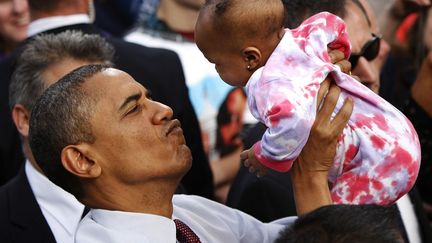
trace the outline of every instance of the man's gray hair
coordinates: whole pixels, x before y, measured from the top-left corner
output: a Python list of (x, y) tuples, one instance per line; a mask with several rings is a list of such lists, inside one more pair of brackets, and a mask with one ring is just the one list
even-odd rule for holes
[(29, 111), (31, 111), (35, 102), (47, 87), (43, 79), (42, 74), (53, 64), (69, 59), (107, 64), (111, 64), (114, 54), (114, 48), (105, 39), (98, 35), (92, 34), (84, 34), (79, 31), (66, 31), (59, 34), (47, 34), (38, 36), (25, 45), (22, 53), (18, 58), (9, 89), (9, 104), (11, 109), (17, 104), (21, 104)]

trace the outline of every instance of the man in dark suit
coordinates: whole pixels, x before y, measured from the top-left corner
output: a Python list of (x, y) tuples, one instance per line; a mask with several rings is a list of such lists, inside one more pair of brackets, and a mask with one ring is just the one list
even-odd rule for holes
[[(290, 174), (273, 171), (269, 171), (265, 176), (259, 178), (252, 173), (249, 172), (249, 168), (242, 165), (239, 170), (233, 182), (228, 195), (226, 205), (240, 210), (254, 216), (264, 222), (270, 222), (281, 217), (281, 215), (288, 216), (293, 216), (297, 215), (294, 200)], [(266, 129), (265, 125), (259, 123), (245, 130), (243, 139), (244, 147), (248, 148), (260, 140)]]
[[(106, 36), (105, 37), (115, 47), (114, 66), (130, 74), (139, 82), (152, 91), (152, 98), (171, 107), (174, 111), (174, 117), (181, 121), (187, 144), (191, 148), (193, 159), (193, 167), (182, 180), (182, 184), (188, 193), (195, 194), (210, 198), (213, 196), (213, 177), (202, 144), (200, 131), (198, 122), (189, 98), (180, 61), (175, 53), (167, 50), (145, 47)], [(79, 30), (85, 33), (105, 35), (90, 23), (90, 19), (87, 14), (90, 10), (88, 0), (66, 0), (62, 1), (50, 0), (29, 0), (32, 21), (29, 27), (29, 33), (30, 39), (37, 34), (46, 33), (59, 33), (66, 30)], [(0, 185), (4, 183), (16, 174), (24, 159), (22, 155), (18, 134), (14, 129), (7, 103), (7, 93), (10, 77), (13, 70), (16, 57), (19, 51), (0, 64), (0, 82), (1, 87), (0, 114), (1, 118), (0, 127), (4, 134), (0, 142)]]
[(0, 229), (0, 238), (5, 242), (73, 242), (75, 231), (85, 207), (71, 195), (50, 182), (42, 173), (34, 158), (29, 146), (28, 138), (29, 120), (34, 103), (39, 97), (46, 87), (55, 82), (65, 74), (82, 65), (90, 63), (110, 63), (114, 54), (114, 48), (98, 35), (85, 35), (77, 31), (67, 31), (60, 34), (41, 35), (28, 42), (17, 59), (16, 68), (11, 81), (10, 90), (10, 100), (14, 125), (20, 134), (22, 147), (26, 158), (26, 162), (15, 177), (8, 183), (0, 188)]

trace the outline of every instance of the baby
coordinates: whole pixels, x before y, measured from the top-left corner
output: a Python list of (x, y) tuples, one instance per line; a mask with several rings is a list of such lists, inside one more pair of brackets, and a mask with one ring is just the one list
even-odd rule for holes
[(267, 126), (266, 134), (247, 153), (248, 163), (258, 171), (265, 167), (281, 172), (288, 171), (306, 143), (316, 114), (317, 92), (322, 81), (330, 74), (342, 91), (334, 112), (335, 115), (347, 97), (351, 97), (354, 103), (354, 111), (339, 141), (334, 163), (329, 173), (332, 197), (335, 203), (390, 205), (410, 190), (416, 179), (420, 164), (420, 148), (417, 135), (411, 124), (401, 112), (330, 62), (327, 48), (342, 50), (347, 57), (350, 53), (350, 45), (343, 21), (336, 16), (325, 12), (312, 16), (296, 29), (291, 30), (283, 28), (284, 10), (281, 0), (208, 0), (202, 8), (196, 25), (195, 34), (196, 44), (210, 62), (214, 63), (216, 69), (223, 80), (230, 85), (245, 86), (248, 98), (248, 105), (253, 115)]

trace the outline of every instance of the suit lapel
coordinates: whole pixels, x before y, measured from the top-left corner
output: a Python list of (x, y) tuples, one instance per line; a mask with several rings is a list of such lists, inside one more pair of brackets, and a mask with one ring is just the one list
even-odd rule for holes
[(414, 208), (419, 225), (421, 233), (422, 238), (422, 242), (432, 242), (432, 228), (429, 221), (423, 208), (422, 201), (416, 187), (414, 187), (409, 193), (410, 199), (414, 206)]
[(44, 217), (29, 184), (27, 177), (25, 173), (24, 166), (22, 166), (21, 170), (10, 186), (10, 190), (7, 190), (10, 208), (10, 220), (12, 224), (16, 225), (14, 235), (16, 242), (56, 242), (47, 222)]

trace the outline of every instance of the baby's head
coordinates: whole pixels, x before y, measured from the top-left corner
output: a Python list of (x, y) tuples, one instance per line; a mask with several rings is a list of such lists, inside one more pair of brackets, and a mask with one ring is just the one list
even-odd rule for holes
[(215, 68), (223, 80), (230, 85), (239, 86), (244, 86), (247, 82), (254, 71), (264, 65), (272, 52), (279, 42), (283, 35), (284, 8), (281, 0), (207, 0), (200, 12), (195, 29), (195, 40), (197, 45), (204, 55), (210, 62), (215, 64)]

